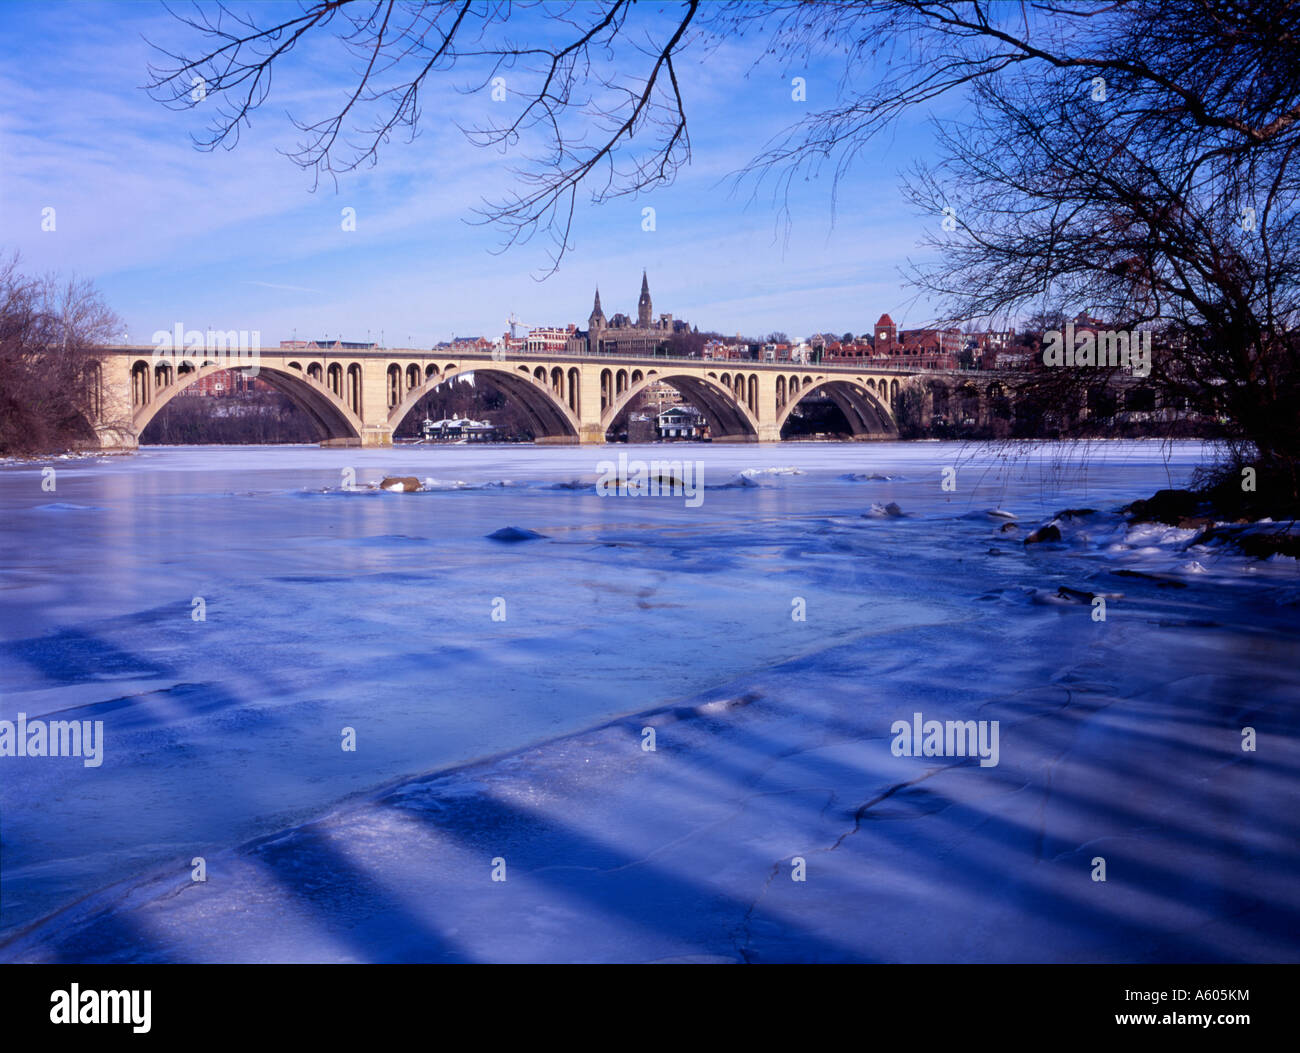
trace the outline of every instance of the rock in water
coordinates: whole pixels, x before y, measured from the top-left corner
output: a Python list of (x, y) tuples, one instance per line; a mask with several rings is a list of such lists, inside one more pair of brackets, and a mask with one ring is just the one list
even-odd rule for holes
[(1178, 489), (1162, 489), (1149, 499), (1136, 501), (1120, 510), (1130, 515), (1130, 522), (1139, 521), (1153, 521), (1175, 526), (1182, 518), (1196, 515), (1203, 501), (1200, 495), (1186, 490)]
[(1061, 540), (1061, 533), (1058, 526), (1053, 522), (1039, 527), (1029, 534), (1024, 540), (1025, 545), (1044, 542), (1053, 542)]
[(386, 490), (394, 492), (415, 492), (421, 490), (422, 486), (418, 478), (414, 477), (384, 477), (380, 484), (380, 488)]
[(511, 526), (500, 529), (486, 536), (490, 539), (505, 542), (518, 542), (546, 538), (546, 535), (524, 528), (520, 528)]

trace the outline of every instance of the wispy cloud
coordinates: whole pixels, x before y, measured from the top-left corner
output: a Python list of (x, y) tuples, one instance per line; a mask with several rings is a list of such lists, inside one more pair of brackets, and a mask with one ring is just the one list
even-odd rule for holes
[(322, 290), (298, 286), (280, 284), (256, 281), (245, 280), (239, 284), (252, 285), (265, 288), (288, 291), (302, 292), (318, 294), (322, 293)]

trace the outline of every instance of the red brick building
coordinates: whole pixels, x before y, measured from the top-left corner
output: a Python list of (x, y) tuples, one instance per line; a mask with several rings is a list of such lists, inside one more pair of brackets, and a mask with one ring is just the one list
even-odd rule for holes
[(228, 370), (222, 370), (201, 378), (183, 390), (179, 395), (186, 396), (228, 397), (248, 393), (271, 392), (277, 390), (260, 377), (247, 377), (243, 375), (244, 365)]
[(825, 356), (828, 361), (869, 361), (875, 365), (930, 369), (956, 369), (959, 365), (958, 356), (964, 348), (967, 339), (960, 331), (923, 328), (900, 332), (889, 314), (881, 314), (871, 335), (865, 335), (848, 344), (833, 341), (825, 346)]

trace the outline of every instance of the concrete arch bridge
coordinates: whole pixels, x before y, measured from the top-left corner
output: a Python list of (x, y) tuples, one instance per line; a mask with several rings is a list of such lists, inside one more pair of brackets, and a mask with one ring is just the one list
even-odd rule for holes
[[(452, 353), (424, 350), (278, 348), (256, 352), (257, 375), (293, 400), (315, 423), (323, 445), (387, 446), (400, 423), (423, 397), (451, 378), (472, 374), (501, 392), (527, 416), (538, 443), (599, 444), (615, 421), (647, 386), (661, 381), (673, 387), (706, 416), (714, 442), (775, 442), (797, 404), (811, 396), (831, 398), (843, 413), (855, 440), (897, 437), (893, 406), (916, 371), (857, 364), (809, 364), (575, 355)], [(102, 349), (91, 424), (103, 448), (134, 448), (147, 425), (170, 400), (205, 377), (225, 369), (246, 367), (253, 353), (186, 352), (183, 359), (157, 353), (152, 346), (112, 346)]]

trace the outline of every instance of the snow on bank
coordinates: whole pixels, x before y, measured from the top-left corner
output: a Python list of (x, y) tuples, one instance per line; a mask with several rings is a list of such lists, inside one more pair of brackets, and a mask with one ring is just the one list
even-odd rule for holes
[[(1059, 540), (1044, 543), (1046, 547), (1065, 551), (1157, 575), (1207, 575), (1222, 583), (1240, 583), (1244, 577), (1262, 577), (1280, 580), (1300, 579), (1300, 563), (1294, 558), (1278, 554), (1261, 560), (1216, 537), (1208, 539), (1204, 528), (1187, 528), (1146, 521), (1131, 522), (1117, 511), (1077, 510), (1060, 512), (1039, 527), (1055, 527), (1060, 535)], [(1235, 537), (1287, 535), (1289, 527), (1266, 521), (1239, 527), (1216, 523), (1216, 530), (1231, 530)]]

